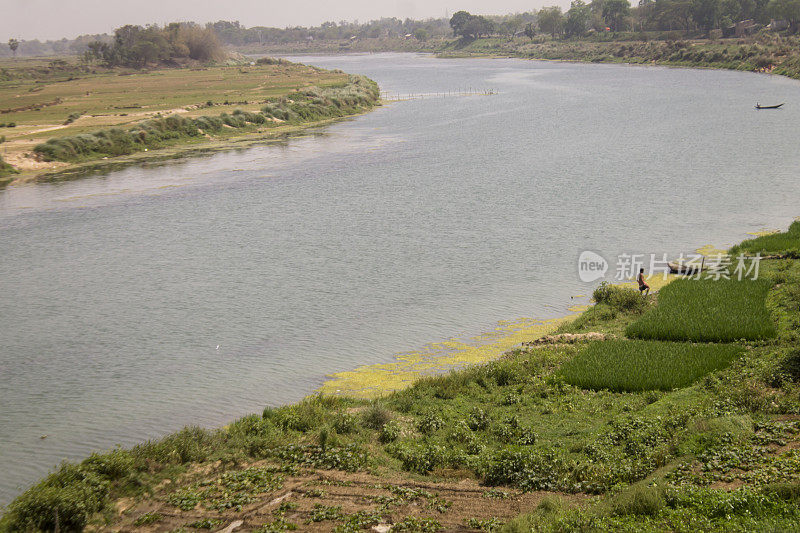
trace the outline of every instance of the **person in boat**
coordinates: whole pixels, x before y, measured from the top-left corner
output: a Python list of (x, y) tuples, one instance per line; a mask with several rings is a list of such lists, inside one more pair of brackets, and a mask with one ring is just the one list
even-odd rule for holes
[(644, 268), (640, 268), (640, 271), (637, 278), (638, 283), (640, 292), (645, 297), (649, 295), (650, 287), (645, 281), (644, 274)]

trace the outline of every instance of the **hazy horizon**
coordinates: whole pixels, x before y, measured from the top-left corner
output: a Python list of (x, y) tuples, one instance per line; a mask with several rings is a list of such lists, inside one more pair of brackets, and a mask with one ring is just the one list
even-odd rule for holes
[(191, 21), (203, 24), (220, 20), (238, 21), (245, 26), (289, 27), (296, 26), (316, 26), (326, 21), (366, 21), (387, 17), (422, 19), (444, 17), (462, 9), (477, 14), (498, 15), (536, 10), (546, 5), (569, 6), (569, 0), (500, 0), (487, 7), (480, 0), (384, 0), (376, 2), (365, 0), (343, 0), (334, 4), (317, 0), (298, 0), (290, 4), (249, 0), (231, 0), (225, 3), (187, 0), (141, 0), (137, 3), (93, 0), (29, 0), (25, 3), (0, 0), (3, 15), (0, 19), (0, 41), (7, 42), (9, 38), (46, 40), (71, 39), (80, 35), (110, 33), (116, 28), (126, 24), (162, 24), (179, 21)]

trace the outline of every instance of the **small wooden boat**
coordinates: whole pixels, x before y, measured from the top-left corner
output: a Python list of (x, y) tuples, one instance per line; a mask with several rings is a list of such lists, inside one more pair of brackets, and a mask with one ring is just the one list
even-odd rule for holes
[(763, 106), (757, 103), (755, 107), (757, 109), (777, 109), (781, 107), (784, 103), (768, 106)]
[(670, 273), (676, 274), (691, 275), (697, 274), (708, 269), (704, 264), (705, 257), (700, 264), (679, 262), (673, 261), (667, 263)]

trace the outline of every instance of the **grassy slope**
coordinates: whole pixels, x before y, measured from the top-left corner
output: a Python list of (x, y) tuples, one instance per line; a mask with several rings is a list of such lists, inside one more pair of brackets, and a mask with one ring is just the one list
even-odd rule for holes
[[(0, 113), (0, 124), (16, 123), (16, 128), (0, 127), (0, 133), (8, 139), (2, 146), (4, 158), (24, 173), (21, 178), (47, 171), (62, 170), (68, 164), (39, 162), (28, 156), (36, 145), (48, 139), (78, 135), (112, 127), (128, 128), (141, 121), (161, 115), (176, 114), (190, 118), (231, 112), (236, 109), (252, 112), (259, 111), (267, 100), (287, 96), (293, 91), (314, 86), (323, 89), (348, 83), (348, 75), (337, 71), (328, 71), (298, 64), (285, 63), (269, 65), (225, 66), (137, 71), (95, 69), (87, 72), (74, 65), (51, 67), (49, 62), (37, 59), (0, 60), (0, 111), (15, 111)], [(226, 130), (213, 134), (213, 138), (191, 139), (187, 141), (194, 144), (228, 138), (237, 132)], [(270, 135), (281, 134), (298, 126), (283, 125), (269, 130)], [(79, 117), (65, 125), (71, 115)], [(251, 128), (255, 132), (264, 128)]]
[[(760, 273), (771, 284), (766, 303), (778, 332), (776, 339), (732, 344), (746, 354), (685, 388), (670, 391), (612, 392), (608, 390), (586, 390), (567, 384), (558, 374), (586, 348), (580, 345), (549, 345), (513, 351), (497, 362), (419, 381), (411, 388), (372, 402), (330, 397), (312, 397), (297, 405), (265, 410), (214, 432), (190, 428), (159, 441), (92, 457), (78, 465), (66, 465), (18, 498), (0, 522), (0, 531), (23, 527), (53, 528), (56, 508), (61, 526), (83, 527), (84, 522), (169, 531), (206, 519), (223, 525), (240, 518), (247, 529), (275, 530), (291, 522), (307, 530), (345, 531), (380, 522), (403, 524), (416, 531), (463, 527), (491, 529), (520, 511), (535, 512), (510, 521), (508, 531), (557, 530), (617, 531), (794, 529), (800, 521), (800, 400), (800, 356), (796, 348), (800, 335), (800, 260), (765, 260)], [(602, 301), (562, 330), (607, 332), (619, 335), (651, 305), (633, 305), (625, 293)], [(267, 503), (290, 492), (280, 505)], [(453, 488), (471, 489), (471, 497)], [(503, 505), (487, 505), (496, 497)]]

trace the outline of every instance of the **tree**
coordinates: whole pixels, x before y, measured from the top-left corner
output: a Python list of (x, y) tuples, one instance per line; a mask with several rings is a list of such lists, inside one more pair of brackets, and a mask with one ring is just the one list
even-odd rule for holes
[(703, 30), (708, 31), (717, 27), (717, 23), (719, 16), (720, 7), (719, 0), (692, 0), (692, 16), (696, 24)]
[(8, 45), (12, 52), (15, 58), (20, 43), (18, 39), (12, 38), (8, 40)]
[(524, 33), (529, 39), (533, 40), (536, 34), (535, 27), (534, 23), (531, 22), (526, 25), (524, 29)]
[(541, 9), (538, 14), (539, 27), (543, 31), (551, 34), (555, 40), (556, 34), (561, 32), (563, 25), (563, 15), (560, 6), (554, 6)]
[(473, 17), (469, 12), (462, 10), (454, 13), (450, 20), (449, 24), (453, 31), (456, 36), (466, 36), (465, 31), (468, 24)]
[(414, 38), (418, 40), (419, 41), (427, 41), (429, 35), (427, 30), (423, 28), (418, 28), (414, 30), (413, 34)]
[(591, 18), (591, 11), (589, 6), (582, 0), (573, 0), (569, 9), (566, 15), (566, 20), (564, 26), (565, 33), (568, 37), (575, 36), (579, 37), (584, 35), (588, 29)]
[(610, 27), (612, 31), (617, 32), (624, 28), (625, 18), (630, 14), (630, 5), (628, 0), (605, 0), (602, 5), (602, 16), (608, 27)]

